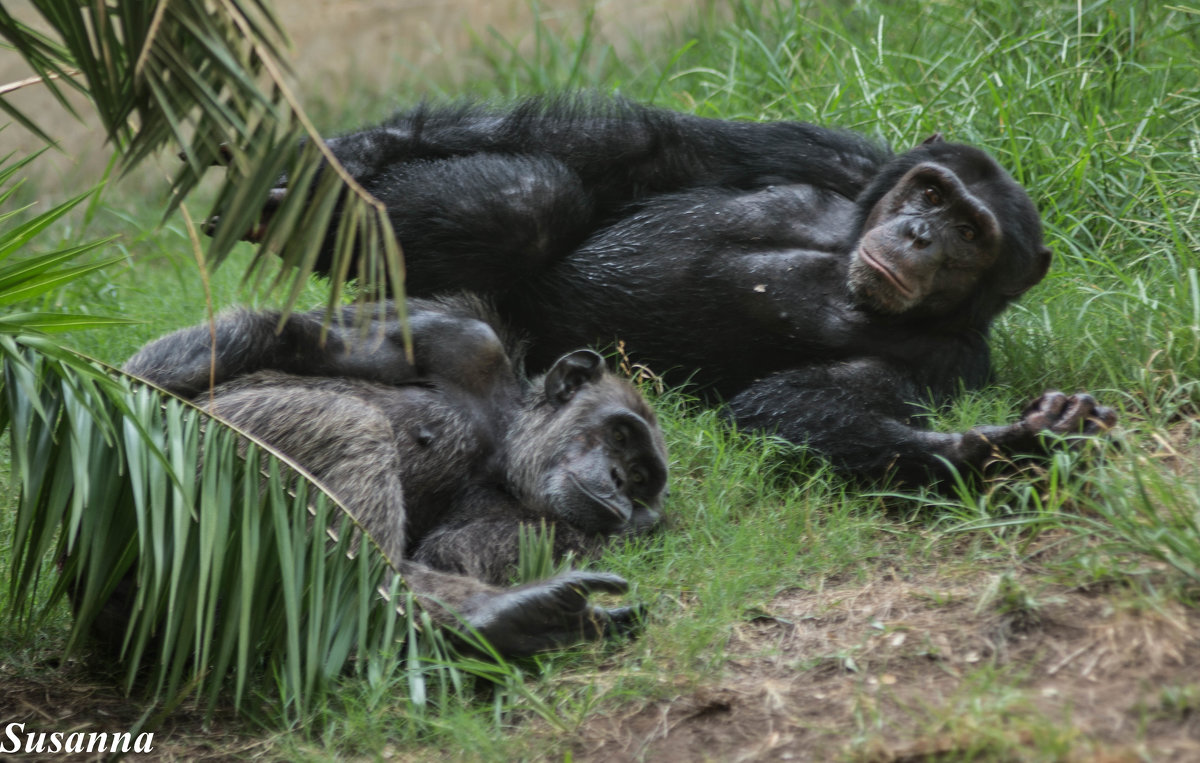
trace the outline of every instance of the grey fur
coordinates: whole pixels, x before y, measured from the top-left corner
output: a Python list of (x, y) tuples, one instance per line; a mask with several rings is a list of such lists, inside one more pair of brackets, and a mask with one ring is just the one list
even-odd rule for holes
[(186, 329), (151, 343), (132, 358), (126, 369), (173, 392), (194, 396), (198, 403), (289, 455), (336, 496), (379, 545), (436, 620), (451, 625), (459, 615), (504, 653), (519, 654), (627, 628), (635, 613), (628, 609), (607, 610), (587, 604), (588, 590), (624, 591), (625, 581), (609, 574), (577, 572), (511, 589), (500, 588), (514, 572), (521, 525), (555, 525), (555, 554), (589, 554), (609, 536), (645, 532), (655, 526), (666, 483), (666, 450), (654, 414), (637, 392), (605, 369), (600, 358), (588, 350), (568, 354), (544, 376), (531, 381), (521, 378), (512, 359), (517, 343), (501, 337), (486, 320), (486, 306), (467, 297), (410, 304), (414, 359), (405, 356), (394, 311), (384, 311), (357, 334), (349, 311), (322, 347), (317, 338), (320, 315), (299, 314), (277, 333), (278, 315), (240, 311), (219, 318), (215, 389), (205, 390), (212, 354), (208, 326)]

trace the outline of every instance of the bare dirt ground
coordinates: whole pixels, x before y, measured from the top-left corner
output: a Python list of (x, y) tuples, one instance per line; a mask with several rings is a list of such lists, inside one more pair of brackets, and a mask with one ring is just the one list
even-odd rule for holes
[[(228, 713), (219, 713), (213, 723), (206, 724), (201, 713), (185, 711), (170, 712), (164, 721), (143, 718), (145, 710), (140, 704), (124, 697), (117, 688), (119, 679), (98, 675), (93, 668), (76, 661), (61, 663), (55, 658), (47, 658), (44, 662), (18, 666), (0, 661), (0, 748), (12, 750), (12, 733), (24, 744), (28, 734), (60, 732), (65, 736), (76, 732), (113, 734), (153, 728), (152, 753), (134, 756), (128, 759), (166, 761), (208, 761), (250, 759), (262, 755), (270, 745), (269, 737), (251, 735), (249, 728), (235, 724)], [(0, 761), (15, 760), (102, 761), (110, 758), (107, 754), (49, 755), (50, 740), (42, 741), (43, 755), (0, 755)], [(24, 724), (22, 728), (13, 730), (12, 724)]]
[[(1099, 588), (1039, 590), (1034, 601), (1020, 601), (1022, 580), (983, 575), (950, 583), (944, 572), (935, 570), (915, 578), (883, 576), (864, 585), (832, 585), (819, 592), (793, 590), (779, 594), (764, 614), (739, 626), (727, 651), (733, 656), (726, 673), (700, 688), (683, 689), (675, 698), (589, 721), (574, 747), (576, 761), (665, 760), (861, 760), (882, 763), (974, 759), (1001, 760), (1200, 761), (1200, 718), (1193, 697), (1181, 700), (1172, 690), (1191, 681), (1200, 669), (1200, 614), (1177, 605), (1158, 610), (1114, 610), (1111, 596)], [(1004, 673), (1006, 678), (989, 691), (989, 677)]]

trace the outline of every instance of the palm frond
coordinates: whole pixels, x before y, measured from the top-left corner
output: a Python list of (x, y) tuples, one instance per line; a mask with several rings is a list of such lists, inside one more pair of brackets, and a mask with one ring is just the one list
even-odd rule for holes
[[(358, 543), (361, 534), (355, 520), (277, 454), (179, 399), (164, 400), (160, 393), (104, 367), (62, 353), (51, 357), (17, 336), (0, 336), (0, 424), (8, 427), (13, 443), (13, 475), (20, 489), (10, 584), (13, 612), (32, 617), (69, 595), (76, 614), (68, 648), (76, 648), (93, 632), (118, 648), (127, 691), (143, 684), (162, 698), (195, 690), (212, 708), (227, 689), (238, 707), (246, 700), (252, 676), (277, 676), (280, 706), (295, 718), (303, 718), (333, 679), (351, 668), (366, 669), (354, 655), (397, 654), (391, 639), (409, 627), (382, 589), (400, 585), (383, 555), (370, 543)], [(61, 561), (61, 577), (47, 601), (30, 599), (50, 558)], [(129, 619), (114, 631), (104, 604), (115, 600)], [(398, 660), (383, 667), (383, 673), (398, 670)]]
[[(10, 434), (13, 484), (20, 489), (9, 570), (9, 615), (29, 621), (50, 610), (68, 595), (76, 614), (67, 649), (77, 648), (91, 634), (99, 635), (115, 650), (128, 691), (138, 685), (171, 702), (194, 692), (212, 709), (227, 689), (239, 707), (263, 678), (276, 678), (282, 715), (294, 721), (305, 718), (332, 680), (352, 667), (373, 681), (385, 681), (401, 669), (396, 638), (416, 628), (394, 605), (401, 582), (377, 547), (367, 541), (352, 517), (283, 458), (184, 401), (172, 398), (60, 346), (47, 332), (126, 323), (121, 319), (41, 311), (34, 299), (108, 262), (78, 262), (106, 241), (95, 241), (45, 254), (25, 251), (40, 233), (89, 197), (83, 194), (0, 231), (0, 305), (19, 305), (20, 311), (0, 316), (0, 432)], [(23, 160), (0, 167), (0, 200), (9, 199)], [(61, 568), (50, 594), (39, 599), (42, 579), (57, 561)], [(409, 648), (446, 662), (435, 641)]]
[[(166, 147), (177, 146), (183, 158), (174, 180), (168, 215), (184, 201), (211, 165), (230, 159), (214, 208), (215, 225), (207, 256), (208, 265), (219, 266), (246, 233), (258, 227), (271, 190), (284, 172), (300, 192), (288, 194), (277, 209), (249, 276), (257, 276), (274, 251), (287, 267), (273, 285), (285, 293), (284, 312), (293, 308), (299, 285), (311, 274), (318, 247), (326, 240), (335, 242), (332, 273), (358, 272), (361, 300), (403, 294), (403, 268), (399, 248), (382, 204), (360, 187), (330, 153), (288, 86), (281, 52), (288, 43), (268, 3), (251, 0), (181, 0), (134, 3), (79, 3), (74, 0), (41, 0), (32, 4), (53, 33), (41, 34), (0, 7), (0, 33), (25, 59), (42, 83), (66, 106), (65, 90), (78, 89), (90, 98), (110, 141), (121, 154), (125, 171)], [(51, 136), (0, 95), (0, 108), (49, 141)], [(343, 278), (335, 280), (329, 305), (340, 303)]]
[[(41, 233), (96, 193), (94, 189), (67, 200), (42, 213), (6, 228), (0, 234), (0, 307), (28, 307), (34, 300), (86, 274), (119, 261), (120, 257), (93, 257), (84, 262), (84, 256), (100, 248), (113, 239), (97, 240), (48, 252), (29, 254), (23, 250)], [(128, 323), (125, 319), (69, 313), (53, 313), (32, 309), (24, 309), (0, 316), (0, 334), (31, 333), (49, 333)], [(21, 183), (16, 174), (36, 158), (35, 154), (18, 161), (9, 161), (11, 156), (0, 159), (0, 205), (9, 200)], [(0, 212), (0, 224), (11, 221), (28, 208)]]

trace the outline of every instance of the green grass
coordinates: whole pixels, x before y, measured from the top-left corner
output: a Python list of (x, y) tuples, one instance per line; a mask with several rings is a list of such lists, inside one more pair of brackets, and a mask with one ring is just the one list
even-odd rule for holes
[[(745, 119), (800, 119), (860, 130), (902, 149), (935, 132), (986, 148), (1027, 187), (1041, 209), (1055, 264), (1050, 276), (1004, 316), (995, 328), (996, 385), (932, 416), (934, 427), (952, 429), (1009, 419), (1044, 388), (1088, 389), (1122, 414), (1112, 445), (1097, 444), (950, 495), (863, 490), (770, 438), (737, 436), (676, 391), (656, 397), (671, 452), (671, 496), (665, 533), (612, 550), (595, 564), (632, 580), (631, 598), (651, 604), (646, 633), (631, 643), (585, 646), (524, 663), (494, 686), (484, 681), (420, 719), (388, 693), (350, 682), (302, 736), (259, 731), (273, 756), (318, 760), (340, 755), (454, 756), (469, 759), (563, 758), (584, 753), (573, 740), (595, 739), (597, 718), (630, 716), (654, 702), (673, 703), (702, 687), (736, 680), (739, 665), (756, 658), (741, 636), (761, 613), (774, 613), (780, 593), (855, 589), (883, 579), (926, 580), (928, 607), (960, 607), (971, 617), (1040, 621), (1068, 592), (1099, 591), (1113, 612), (1160, 612), (1167, 620), (1191, 616), (1200, 586), (1200, 465), (1196, 420), (1200, 378), (1200, 10), (1148, 2), (1040, 3), (1017, 9), (1008, 2), (829, 3), (736, 3), (729, 14), (715, 11), (670, 40), (646, 43), (625, 62), (594, 35), (538, 29), (532, 54), (479, 35), (492, 76), (464, 88), (473, 94), (499, 98), (575, 86), (609, 90), (709, 116)], [(855, 760), (923, 738), (970, 760), (1053, 759), (1106, 747), (1153, 751), (1167, 721), (1188, 723), (1200, 688), (1194, 661), (1167, 687), (1145, 687), (1127, 675), (1130, 693), (1144, 691), (1139, 730), (1106, 737), (1064, 683), (1053, 713), (1042, 712), (1034, 673), (994, 655), (964, 669), (953, 693), (928, 702), (856, 695), (852, 722), (829, 721), (821, 748)], [(80, 310), (137, 318), (140, 326), (72, 336), (73, 346), (115, 364), (161, 332), (205, 319), (205, 295), (180, 221), (161, 226), (144, 200), (110, 195), (88, 228), (77, 222), (57, 232), (65, 242), (116, 231), (128, 261), (53, 297)], [(0, 661), (18, 662), (51, 649), (62, 631), (51, 622), (39, 632), (0, 631)], [(847, 654), (867, 665), (870, 650), (844, 652), (829, 644), (779, 674), (800, 681)], [(270, 300), (238, 285), (236, 263), (213, 276), (217, 306)], [(354, 125), (364, 96), (349, 104), (322, 102), (321, 117), (330, 129)], [(853, 617), (855, 604), (834, 600), (812, 617)], [(438, 84), (413, 80), (403, 94), (453, 96)]]

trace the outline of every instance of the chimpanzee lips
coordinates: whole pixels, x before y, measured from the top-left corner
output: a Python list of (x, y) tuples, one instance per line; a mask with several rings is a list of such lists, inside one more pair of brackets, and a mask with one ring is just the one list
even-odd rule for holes
[(884, 276), (887, 281), (892, 284), (894, 288), (906, 297), (913, 297), (913, 292), (891, 269), (870, 254), (865, 247), (860, 247), (858, 254), (866, 264), (879, 273)]
[(589, 498), (615, 515), (622, 524), (629, 520), (629, 513), (622, 508), (614, 499), (615, 495), (606, 496), (602, 496), (586, 485), (584, 481), (573, 472), (569, 471), (567, 473), (570, 481), (578, 490)]

